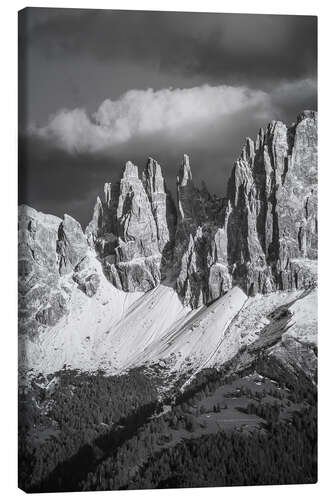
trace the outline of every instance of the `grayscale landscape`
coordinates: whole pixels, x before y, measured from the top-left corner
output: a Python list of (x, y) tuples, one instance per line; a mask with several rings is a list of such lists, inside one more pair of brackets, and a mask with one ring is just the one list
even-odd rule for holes
[[(19, 149), (20, 201), (18, 212), (19, 250), (19, 487), (28, 492), (41, 492), (310, 483), (317, 482), (317, 200), (316, 19), (311, 17), (178, 13), (28, 9), (20, 12), (21, 104)], [(33, 69), (43, 62), (46, 83), (57, 67), (65, 77), (49, 84), (50, 103), (31, 75), (25, 77), (25, 57)], [(259, 25), (263, 44), (272, 33), (275, 38), (265, 71), (262, 66), (267, 56), (259, 43), (250, 43)], [(114, 93), (94, 113), (89, 110), (106, 88), (94, 80), (103, 75)], [(236, 43), (227, 22), (249, 30)], [(90, 67), (91, 82), (83, 82), (68, 69), (74, 62), (81, 77)], [(155, 19), (157, 26), (137, 39), (135, 35)], [(294, 44), (279, 67), (287, 40), (303, 42)], [(133, 28), (127, 39), (120, 33), (126, 23)], [(171, 47), (156, 35), (161, 28)], [(180, 27), (186, 20), (188, 29), (184, 35)], [(202, 33), (193, 36), (201, 22)]]

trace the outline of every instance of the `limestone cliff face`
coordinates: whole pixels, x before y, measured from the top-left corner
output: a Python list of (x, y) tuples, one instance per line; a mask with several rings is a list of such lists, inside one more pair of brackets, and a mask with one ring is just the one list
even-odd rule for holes
[[(82, 263), (88, 250), (87, 242), (80, 225), (76, 220), (66, 215), (63, 220), (52, 215), (47, 215), (21, 204), (18, 214), (19, 230), (18, 243), (18, 280), (19, 302), (19, 333), (33, 335), (42, 327), (55, 325), (62, 317), (68, 313), (68, 305), (71, 293), (71, 288), (70, 284), (76, 272), (78, 266), (84, 267)], [(91, 270), (89, 276), (94, 275)]]
[(296, 124), (288, 128), (281, 122), (271, 122), (265, 132), (260, 131), (255, 143), (248, 139), (239, 159), (235, 163), (228, 187), (228, 199), (230, 203), (230, 213), (228, 219), (228, 257), (232, 272), (234, 282), (239, 282), (248, 293), (267, 292), (274, 290), (308, 286), (315, 278), (309, 271), (312, 267), (309, 261), (317, 258), (317, 115), (313, 112), (303, 112), (298, 118)]
[(170, 194), (166, 188), (160, 165), (153, 159), (149, 158), (145, 169), (142, 175), (142, 179), (143, 185), (148, 197), (151, 206), (151, 210), (155, 221), (157, 234), (158, 246), (159, 251), (161, 254), (165, 263), (169, 261), (172, 255), (172, 250), (174, 243), (176, 216), (174, 204)]
[(115, 286), (128, 292), (139, 291), (147, 291), (158, 285), (164, 275), (164, 270), (172, 255), (175, 226), (175, 213), (171, 197), (166, 190), (161, 168), (155, 160), (149, 159), (141, 180), (138, 173), (138, 168), (132, 162), (127, 162), (120, 182), (113, 190), (110, 183), (106, 185), (104, 203), (98, 198), (95, 206), (93, 218), (86, 231), (88, 239), (95, 247), (102, 261), (106, 275)]
[(65, 213), (64, 218), (59, 227), (58, 232), (57, 250), (59, 263), (59, 272), (61, 276), (73, 270), (86, 254), (88, 248), (87, 241), (82, 231), (81, 225), (73, 218), (66, 214)]
[[(211, 196), (204, 185), (199, 189), (194, 184), (188, 155), (184, 155), (183, 161), (180, 167), (177, 179), (177, 197), (178, 201), (177, 222), (173, 266), (173, 274), (176, 281), (176, 288), (186, 305), (197, 307), (222, 295), (230, 286), (230, 279), (226, 271), (223, 258), (226, 254), (226, 241), (223, 235), (223, 229), (218, 227), (223, 221), (222, 210), (223, 200)], [(209, 268), (214, 265), (211, 274), (220, 277), (219, 284), (213, 282), (210, 290), (209, 283)], [(215, 233), (219, 234), (216, 238)]]
[(188, 158), (184, 158), (177, 181), (178, 193), (178, 219), (174, 257), (174, 264), (177, 270), (176, 282), (177, 290), (187, 304), (196, 307), (216, 299), (232, 286), (239, 285), (249, 294), (268, 293), (275, 290), (308, 287), (317, 282), (313, 264), (317, 257), (317, 113), (307, 110), (298, 116), (297, 123), (289, 127), (280, 122), (270, 122), (265, 131), (261, 128), (255, 142), (248, 138), (232, 170), (226, 200), (212, 198), (207, 192), (194, 186)]

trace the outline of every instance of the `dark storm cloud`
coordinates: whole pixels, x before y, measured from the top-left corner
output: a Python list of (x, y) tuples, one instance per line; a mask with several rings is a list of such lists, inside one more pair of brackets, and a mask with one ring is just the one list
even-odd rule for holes
[(26, 33), (26, 41), (48, 55), (59, 58), (85, 54), (104, 63), (127, 60), (153, 66), (161, 71), (173, 71), (193, 75), (204, 74), (213, 83), (218, 79), (223, 78), (225, 83), (251, 83), (257, 86), (262, 79), (268, 84), (277, 79), (287, 80), (315, 76), (316, 70), (317, 22), (316, 17), (297, 16), (226, 14), (220, 15), (216, 14), (109, 11), (62, 9), (35, 9), (39, 12), (30, 10), (26, 15), (35, 17), (35, 22), (29, 21)]

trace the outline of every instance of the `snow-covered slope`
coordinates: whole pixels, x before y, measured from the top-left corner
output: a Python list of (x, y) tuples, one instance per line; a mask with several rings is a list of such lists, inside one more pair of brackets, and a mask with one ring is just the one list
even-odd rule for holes
[(108, 373), (119, 373), (132, 367), (153, 364), (163, 360), (170, 370), (182, 373), (191, 370), (194, 374), (203, 368), (219, 365), (235, 356), (241, 347), (257, 340), (263, 329), (269, 322), (268, 315), (281, 305), (287, 304), (292, 314), (287, 335), (308, 342), (316, 342), (316, 291), (306, 294), (302, 291), (280, 292), (248, 298), (240, 288), (235, 287), (212, 304), (195, 310), (185, 307), (173, 287), (162, 284), (147, 293), (126, 293), (115, 288), (104, 276), (100, 262), (91, 251), (89, 257), (100, 278), (100, 285), (95, 296), (89, 297), (83, 293), (69, 276), (62, 277), (63, 285), (71, 289), (71, 296), (68, 315), (64, 316), (56, 325), (43, 328), (35, 339), (25, 339), (20, 345), (20, 368), (33, 373), (52, 373), (65, 367), (87, 371), (104, 370)]
[(101, 364), (102, 368), (108, 371), (120, 370), (145, 363), (159, 358), (151, 354), (151, 345), (161, 345), (165, 336), (170, 330), (177, 329), (187, 319), (191, 318), (196, 314), (188, 307), (184, 307), (173, 287), (162, 285), (148, 292), (136, 301), (119, 323), (105, 332), (96, 351), (97, 357)]
[(79, 289), (70, 276), (64, 276), (62, 279), (71, 291), (71, 298), (69, 304), (69, 314), (63, 317), (55, 326), (47, 327), (41, 330), (37, 338), (21, 338), (19, 345), (19, 367), (25, 371), (30, 369), (37, 373), (51, 373), (60, 369), (65, 365), (80, 369), (92, 370), (96, 368), (95, 350), (101, 338), (105, 332), (122, 319), (132, 304), (141, 297), (143, 293), (125, 293), (112, 286), (105, 277), (99, 262), (91, 253), (90, 258), (97, 271), (100, 278), (100, 285), (94, 297), (89, 297)]
[(222, 349), (226, 358), (230, 356), (228, 345), (224, 344), (227, 331), (230, 325), (246, 302), (247, 298), (244, 292), (236, 287), (208, 307), (203, 307), (186, 315), (182, 321), (177, 321), (164, 335), (148, 345), (143, 352), (129, 359), (128, 365), (141, 365), (158, 359), (168, 359), (174, 370), (181, 371), (191, 366), (198, 370), (210, 365), (211, 361), (219, 350)]
[(289, 309), (293, 315), (290, 321), (290, 327), (287, 334), (292, 337), (302, 342), (317, 344), (317, 289), (308, 294), (299, 294), (302, 296), (290, 306)]

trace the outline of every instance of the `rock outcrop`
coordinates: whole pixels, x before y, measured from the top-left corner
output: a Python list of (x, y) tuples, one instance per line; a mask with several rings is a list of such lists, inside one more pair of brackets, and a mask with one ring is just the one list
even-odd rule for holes
[(228, 219), (228, 253), (229, 265), (232, 269), (233, 283), (237, 282), (249, 293), (264, 293), (279, 289), (297, 288), (309, 284), (308, 261), (317, 258), (317, 115), (313, 112), (303, 112), (298, 118), (296, 124), (288, 128), (281, 122), (271, 122), (265, 132), (260, 131), (255, 143), (248, 139), (239, 159), (235, 163), (228, 187), (228, 198), (230, 205), (230, 213)]
[[(65, 215), (63, 220), (52, 215), (47, 215), (21, 204), (18, 214), (19, 231), (18, 242), (18, 280), (19, 302), (19, 328), (20, 334), (35, 335), (42, 327), (53, 326), (69, 311), (69, 303), (74, 279), (82, 267), (80, 263), (87, 253), (88, 245), (79, 223), (70, 216)], [(84, 291), (88, 296), (97, 285), (95, 280), (93, 284), (86, 285)]]
[(126, 163), (121, 181), (112, 189), (110, 182), (105, 187), (105, 197), (102, 203), (98, 197), (95, 207), (93, 218), (86, 231), (88, 240), (94, 246), (103, 262), (105, 273), (112, 283), (117, 287), (127, 292), (140, 291), (147, 291), (159, 284), (163, 276), (168, 263), (171, 258), (175, 228), (173, 203), (169, 194), (166, 190), (161, 168), (156, 161), (150, 158), (140, 180), (137, 166), (130, 162)]
[[(173, 274), (176, 281), (176, 289), (186, 304), (196, 308), (206, 302), (208, 293), (207, 288), (208, 269), (210, 257), (210, 251), (214, 251), (210, 246), (214, 231), (218, 229), (222, 200), (211, 197), (204, 185), (200, 190), (194, 184), (188, 155), (184, 155), (183, 161), (180, 167), (177, 179), (177, 225), (175, 241), (173, 268)], [(218, 298), (222, 293), (213, 295)], [(221, 268), (218, 272), (222, 273), (225, 271)]]
[(58, 232), (57, 250), (59, 262), (59, 270), (60, 276), (72, 271), (83, 258), (86, 255), (88, 247), (86, 238), (83, 233), (81, 226), (75, 219), (66, 214), (65, 213), (64, 218), (59, 227)]
[(57, 251), (58, 229), (62, 221), (58, 217), (43, 214), (25, 205), (19, 207), (19, 218), (18, 275), (19, 309), (19, 333), (33, 335), (41, 325), (54, 325), (67, 311), (67, 297), (66, 290), (59, 285), (59, 268)]
[(223, 200), (211, 197), (206, 189), (200, 190), (194, 186), (188, 156), (184, 157), (177, 181), (178, 195), (178, 219), (174, 257), (177, 290), (187, 304), (196, 307), (216, 299), (234, 285), (239, 285), (249, 295), (287, 289), (308, 287), (316, 284), (317, 275), (314, 263), (317, 257), (317, 113), (306, 110), (298, 116), (297, 123), (289, 127), (280, 122), (271, 122), (265, 131), (261, 128), (255, 142), (248, 138), (233, 168), (228, 185), (227, 197)]
[(95, 295), (97, 291), (100, 284), (100, 278), (97, 271), (96, 267), (93, 266), (88, 256), (85, 256), (74, 269), (73, 277), (73, 281), (77, 284), (79, 289), (85, 293), (89, 298)]
[(172, 251), (174, 243), (176, 219), (176, 214), (174, 205), (170, 193), (166, 188), (160, 165), (153, 159), (149, 158), (145, 169), (142, 175), (142, 181), (150, 203), (152, 212), (156, 225), (158, 245), (159, 251), (162, 256), (163, 261), (166, 265), (172, 256)]

